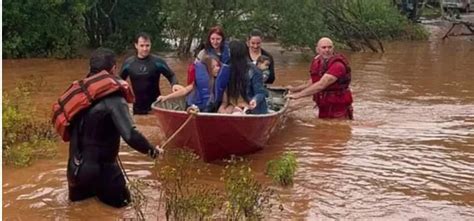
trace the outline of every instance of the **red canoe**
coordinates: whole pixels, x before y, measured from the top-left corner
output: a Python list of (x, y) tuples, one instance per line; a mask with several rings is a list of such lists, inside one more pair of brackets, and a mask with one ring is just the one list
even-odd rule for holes
[[(282, 98), (287, 90), (279, 88), (270, 88), (269, 90), (271, 95), (268, 99), (269, 107), (272, 111), (270, 113), (261, 115), (236, 115), (212, 113), (198, 113), (172, 140), (168, 146), (177, 147), (189, 148), (199, 155), (203, 160), (208, 162), (218, 159), (226, 158), (232, 155), (243, 155), (255, 152), (263, 148), (273, 132), (284, 119), (284, 114), (287, 110), (289, 101)], [(185, 122), (189, 115), (184, 109), (184, 101), (179, 101), (158, 102), (152, 103), (153, 113), (157, 117), (159, 125), (166, 138), (168, 138)]]

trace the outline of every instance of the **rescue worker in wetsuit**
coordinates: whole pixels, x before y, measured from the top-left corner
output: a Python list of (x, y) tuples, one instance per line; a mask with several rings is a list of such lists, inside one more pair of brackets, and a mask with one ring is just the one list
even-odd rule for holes
[[(153, 158), (157, 156), (159, 148), (152, 146), (149, 142), (135, 127), (130, 114), (127, 103), (122, 92), (118, 91), (94, 102), (89, 108), (84, 110), (73, 118), (69, 127), (71, 138), (69, 148), (69, 157), (67, 171), (69, 198), (72, 201), (77, 201), (92, 197), (97, 196), (99, 200), (113, 207), (122, 207), (127, 205), (130, 201), (130, 195), (129, 191), (126, 187), (126, 182), (123, 174), (117, 162), (120, 143), (120, 136), (129, 145), (136, 150)], [(114, 76), (116, 69), (116, 62), (114, 52), (108, 49), (97, 49), (92, 55), (90, 59), (90, 72), (88, 76), (91, 76), (104, 70)]]
[(133, 106), (133, 114), (147, 114), (151, 109), (151, 105), (161, 94), (159, 84), (161, 73), (165, 76), (171, 84), (173, 92), (183, 88), (178, 82), (175, 74), (169, 67), (165, 61), (154, 54), (150, 54), (151, 44), (151, 37), (145, 33), (140, 33), (136, 36), (134, 45), (137, 51), (137, 54), (125, 60), (120, 72), (120, 77), (125, 80), (129, 77), (136, 99), (136, 100)]
[(349, 87), (351, 80), (351, 71), (347, 59), (341, 54), (334, 53), (333, 43), (330, 38), (323, 37), (318, 42), (316, 46), (316, 50), (318, 54), (313, 60), (310, 70), (310, 79), (304, 84), (297, 86), (288, 86), (290, 94), (285, 97), (295, 99), (313, 95), (313, 98), (319, 110), (319, 118), (328, 118), (353, 119), (352, 98), (352, 94)]

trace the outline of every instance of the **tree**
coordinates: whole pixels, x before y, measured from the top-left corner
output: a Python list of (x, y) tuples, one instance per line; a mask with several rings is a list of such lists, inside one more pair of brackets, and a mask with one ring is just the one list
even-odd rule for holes
[(84, 24), (87, 31), (88, 40), (88, 45), (95, 48), (101, 46), (109, 47), (114, 49), (119, 52), (126, 50), (131, 44), (132, 40), (137, 33), (144, 31), (149, 33), (154, 39), (153, 44), (163, 48), (162, 33), (164, 19), (160, 1), (150, 0), (121, 1), (117, 0), (89, 0), (87, 10), (84, 14), (85, 23)]
[(85, 4), (84, 0), (71, 1), (63, 0), (6, 0), (3, 4), (3, 57), (8, 58), (35, 57), (56, 57), (65, 58), (74, 56), (85, 40), (83, 25), (83, 21), (81, 15), (85, 10)]

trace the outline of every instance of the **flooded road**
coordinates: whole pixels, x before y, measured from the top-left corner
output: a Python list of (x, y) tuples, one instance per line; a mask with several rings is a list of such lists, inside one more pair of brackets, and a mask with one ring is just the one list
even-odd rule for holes
[[(282, 152), (289, 151), (295, 153), (299, 165), (292, 188), (278, 188), (284, 210), (267, 215), (270, 220), (408, 220), (474, 220), (474, 40), (464, 38), (450, 38), (442, 43), (436, 35), (428, 42), (395, 42), (386, 44), (386, 54), (364, 53), (348, 53), (353, 70), (354, 114), (355, 120), (351, 122), (314, 119), (311, 98), (292, 101), (285, 127), (271, 138), (265, 149), (248, 157), (258, 179), (263, 183), (270, 185), (271, 181), (263, 175), (266, 162), (279, 156)], [(3, 166), (3, 220), (113, 220), (134, 217), (133, 208), (112, 209), (93, 199), (78, 203), (68, 202), (66, 175), (67, 144), (58, 143), (59, 154), (55, 159), (36, 161), (31, 167), (20, 169)], [(33, 97), (38, 106), (39, 116), (49, 116), (50, 105), (71, 81), (82, 77), (87, 69), (87, 61), (82, 59), (72, 60), (29, 59), (25, 60), (3, 60), (3, 88), (10, 91), (19, 80), (39, 76), (48, 82), (47, 87)], [(277, 78), (275, 85), (299, 84), (307, 80), (309, 61), (303, 59), (298, 53), (290, 52), (281, 53), (275, 45), (267, 44), (265, 48), (275, 55)], [(154, 181), (153, 162), (125, 146), (120, 156), (130, 177)], [(139, 127), (154, 144), (161, 140), (153, 116), (135, 117)], [(148, 198), (147, 219), (153, 220), (162, 215), (156, 210), (160, 192), (156, 186), (144, 190)], [(178, 74), (180, 82), (185, 82), (186, 61), (167, 56), (166, 61)], [(203, 179), (218, 181), (220, 166), (211, 164), (211, 169), (217, 173)], [(168, 83), (162, 79), (165, 94), (170, 91)]]

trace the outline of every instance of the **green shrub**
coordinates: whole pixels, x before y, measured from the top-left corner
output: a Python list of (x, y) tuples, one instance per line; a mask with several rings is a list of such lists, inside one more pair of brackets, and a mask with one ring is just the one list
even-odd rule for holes
[(84, 23), (82, 14), (85, 10), (85, 0), (68, 1), (62, 0), (26, 0), (18, 1), (8, 0), (3, 3), (3, 49), (3, 58), (10, 58), (37, 57), (48, 57), (67, 58), (75, 56), (78, 50), (85, 42), (85, 37), (83, 23)]
[(286, 153), (277, 159), (269, 161), (267, 164), (266, 173), (271, 177), (274, 182), (283, 186), (287, 186), (293, 183), (293, 178), (297, 168), (297, 164), (296, 159), (293, 153)]
[(6, 150), (4, 147), (4, 159), (5, 163), (9, 165), (13, 165), (18, 167), (22, 167), (31, 165), (31, 164), (34, 159), (38, 159), (51, 158), (55, 156), (56, 154), (55, 142), (50, 140), (44, 139), (36, 139), (26, 142), (18, 143), (13, 146), (7, 146)]
[(144, 209), (145, 209), (148, 202), (147, 197), (143, 191), (142, 190), (147, 187), (152, 186), (147, 182), (145, 181), (140, 179), (128, 180), (128, 177), (126, 176), (128, 182), (127, 183), (127, 187), (130, 191), (131, 201), (130, 205), (134, 210), (138, 220), (146, 220), (145, 217), (145, 213)]
[(257, 182), (252, 173), (252, 171), (247, 162), (240, 158), (238, 159), (232, 158), (224, 170), (222, 180), (224, 181), (225, 189), (225, 208), (226, 220), (260, 220), (264, 218), (264, 212), (271, 209), (272, 205), (270, 199), (274, 192), (268, 188), (266, 188)]
[(201, 180), (198, 180), (202, 175), (209, 172), (206, 165), (202, 163), (196, 155), (188, 151), (180, 149), (171, 149), (167, 151), (166, 161), (159, 161), (165, 164), (160, 167), (158, 174), (158, 178), (161, 184), (162, 194), (161, 198), (165, 205), (165, 213), (168, 220), (209, 220), (213, 219), (234, 220), (259, 220), (263, 219), (265, 214), (271, 210), (272, 206), (271, 200), (273, 195), (273, 191), (259, 184), (254, 177), (248, 163), (241, 158), (232, 158), (228, 163), (223, 170), (221, 179), (224, 183), (224, 190), (220, 191), (212, 185), (207, 184)]
[(2, 102), (3, 107), (2, 118), (2, 143), (3, 159), (4, 163), (16, 166), (27, 166), (31, 164), (32, 160), (36, 159), (53, 157), (56, 152), (55, 144), (56, 136), (49, 121), (44, 119), (35, 117), (34, 108), (31, 104), (29, 97), (35, 87), (33, 82), (43, 82), (40, 80), (34, 79), (30, 81), (20, 82), (19, 86), (13, 90), (10, 94), (4, 91)]
[(160, 182), (165, 205), (165, 213), (168, 220), (201, 220), (210, 219), (211, 217), (221, 204), (222, 199), (217, 189), (203, 183), (199, 183), (198, 180), (202, 175), (209, 172), (207, 168), (203, 163), (199, 161), (199, 157), (190, 151), (179, 149), (170, 149), (167, 153), (167, 157), (168, 161), (164, 162), (166, 164), (161, 167), (158, 173), (158, 178)]
[(294, 46), (301, 48), (309, 48), (314, 50), (314, 43), (321, 37), (328, 36), (337, 42), (341, 43), (355, 51), (362, 50), (368, 46), (375, 48), (379, 47), (375, 44), (367, 42), (372, 41), (416, 39), (427, 39), (428, 33), (421, 25), (412, 23), (403, 15), (398, 10), (391, 1), (385, 0), (381, 1), (367, 0), (330, 0), (332, 1), (320, 0), (286, 1), (280, 0), (273, 12), (276, 16), (274, 27), (275, 26), (277, 30), (277, 37), (283, 46), (290, 48)]

